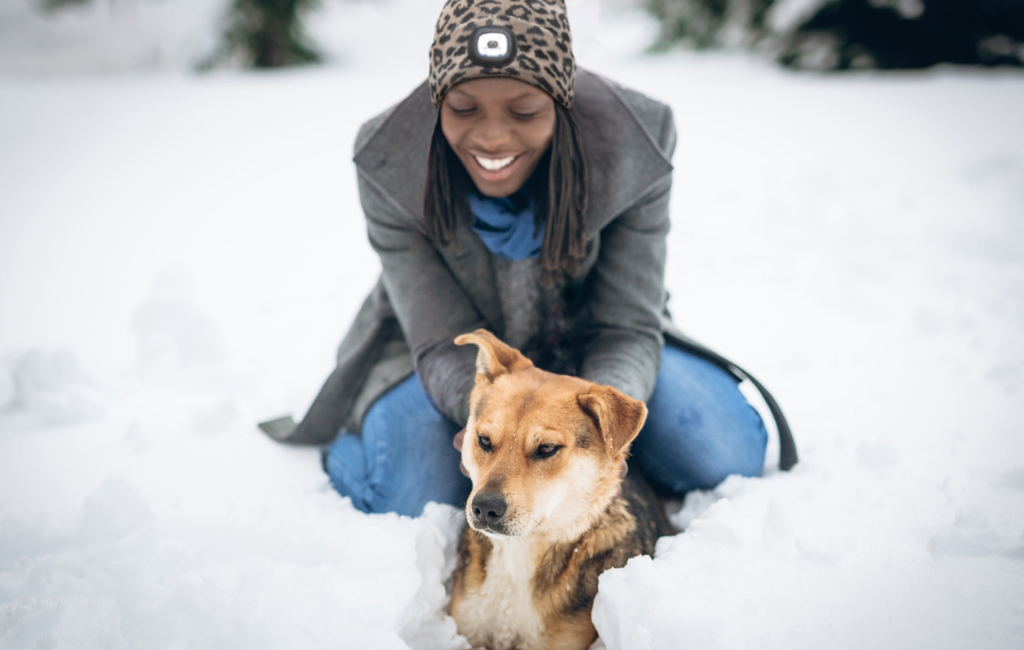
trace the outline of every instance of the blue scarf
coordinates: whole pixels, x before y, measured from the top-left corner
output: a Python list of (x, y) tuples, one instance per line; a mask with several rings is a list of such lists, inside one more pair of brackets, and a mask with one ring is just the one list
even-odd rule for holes
[(492, 253), (506, 259), (515, 261), (529, 257), (536, 258), (540, 251), (543, 238), (543, 227), (534, 235), (534, 204), (530, 200), (522, 211), (516, 212), (513, 202), (510, 197), (493, 197), (479, 196), (474, 192), (470, 192), (468, 197), (470, 209), (475, 218), (473, 229)]

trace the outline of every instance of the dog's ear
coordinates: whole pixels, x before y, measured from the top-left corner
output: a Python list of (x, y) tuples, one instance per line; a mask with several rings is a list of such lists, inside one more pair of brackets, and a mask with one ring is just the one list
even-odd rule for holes
[(460, 335), (454, 341), (457, 345), (476, 344), (479, 349), (476, 363), (478, 379), (481, 375), (491, 382), (498, 376), (517, 370), (533, 367), (532, 362), (517, 350), (505, 344), (490, 332), (484, 329), (478, 329), (471, 333)]
[(643, 402), (632, 398), (609, 386), (593, 385), (589, 392), (577, 396), (578, 404), (585, 413), (593, 419), (602, 436), (606, 453), (611, 457), (615, 457), (637, 436), (647, 417), (647, 408)]

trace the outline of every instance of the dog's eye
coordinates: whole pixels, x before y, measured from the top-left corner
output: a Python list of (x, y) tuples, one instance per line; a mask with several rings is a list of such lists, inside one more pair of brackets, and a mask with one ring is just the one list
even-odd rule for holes
[(480, 448), (489, 453), (489, 452), (493, 451), (491, 440), (488, 436), (479, 436), (478, 434), (477, 441)]
[(558, 445), (540, 445), (534, 454), (535, 458), (542, 459), (551, 457), (562, 447)]

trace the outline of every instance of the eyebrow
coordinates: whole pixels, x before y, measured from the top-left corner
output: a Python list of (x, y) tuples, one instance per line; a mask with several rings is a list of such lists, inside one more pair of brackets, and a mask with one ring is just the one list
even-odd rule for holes
[[(518, 95), (507, 100), (509, 102), (514, 102), (526, 98), (532, 98), (536, 96), (535, 92), (531, 90), (526, 90)], [(457, 88), (453, 88), (449, 92), (458, 94), (468, 99), (477, 100), (477, 96), (466, 92)]]

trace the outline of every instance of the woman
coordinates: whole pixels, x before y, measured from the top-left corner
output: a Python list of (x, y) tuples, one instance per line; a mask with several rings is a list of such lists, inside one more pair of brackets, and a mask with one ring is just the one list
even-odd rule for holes
[[(468, 397), (475, 377), (475, 349), (453, 345), (456, 335), (487, 327), (547, 370), (576, 374), (648, 403), (650, 417), (632, 448), (632, 461), (658, 489), (679, 497), (690, 489), (711, 488), (730, 474), (758, 475), (763, 467), (767, 433), (762, 421), (736, 388), (741, 369), (681, 335), (670, 323), (663, 281), (675, 132), (669, 107), (575, 67), (564, 0), (448, 0), (439, 19), (430, 58), (430, 79), (402, 102), (363, 125), (357, 138), (354, 157), (370, 241), (380, 257), (384, 272), (340, 347), (337, 366), (299, 427), (267, 431), (282, 441), (326, 444), (322, 459), (333, 486), (362, 511), (418, 515), (428, 500), (461, 504), (470, 490), (451, 440), (468, 419)], [(785, 422), (771, 397), (762, 389), (783, 434), (783, 465), (786, 470), (796, 459)]]

